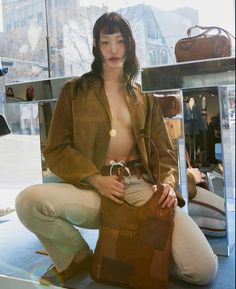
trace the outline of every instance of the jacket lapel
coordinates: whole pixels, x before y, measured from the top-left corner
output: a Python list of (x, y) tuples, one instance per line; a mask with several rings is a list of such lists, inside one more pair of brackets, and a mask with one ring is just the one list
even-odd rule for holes
[(111, 128), (112, 118), (111, 112), (108, 100), (105, 92), (104, 85), (101, 83), (97, 81), (97, 82), (93, 89), (93, 92), (96, 96), (100, 102), (106, 113), (109, 120), (110, 126)]
[(132, 123), (136, 140), (138, 145), (139, 151), (142, 157), (142, 159), (144, 162), (143, 164), (147, 170), (148, 166), (148, 160), (147, 153), (146, 151), (144, 138), (140, 138), (141, 133), (144, 131), (145, 126), (146, 112), (147, 114), (146, 107), (146, 103), (143, 103), (143, 101), (138, 94), (137, 96), (137, 100), (135, 100), (126, 90), (125, 95), (125, 96), (128, 108), (129, 109)]

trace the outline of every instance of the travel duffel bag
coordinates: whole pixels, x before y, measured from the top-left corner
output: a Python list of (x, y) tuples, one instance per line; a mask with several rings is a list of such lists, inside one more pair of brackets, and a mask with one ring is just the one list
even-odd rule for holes
[[(114, 202), (106, 197), (102, 197), (100, 216), (99, 238), (94, 253), (90, 274), (95, 281), (109, 283), (136, 289), (167, 289), (169, 277), (169, 265), (171, 250), (173, 227), (173, 208), (161, 208), (158, 202), (164, 188), (160, 182), (159, 165), (156, 165), (156, 169), (153, 175), (153, 177), (157, 185), (157, 191), (148, 202), (141, 206), (133, 206), (125, 202), (121, 205)], [(150, 165), (159, 164), (159, 156), (155, 146), (158, 159), (153, 161)], [(151, 144), (155, 145), (151, 140)]]
[[(232, 45), (231, 42), (231, 37), (234, 38), (229, 32), (222, 28), (213, 26), (205, 27), (206, 26), (201, 26), (195, 25), (197, 26), (191, 27), (187, 30), (187, 35), (188, 37), (180, 39), (175, 46), (175, 51), (176, 61), (179, 62), (191, 61), (198, 60), (225, 57), (231, 56)], [(191, 31), (196, 28), (198, 28), (205, 31), (195, 36), (191, 36)], [(212, 30), (217, 30), (217, 34), (211, 34)]]

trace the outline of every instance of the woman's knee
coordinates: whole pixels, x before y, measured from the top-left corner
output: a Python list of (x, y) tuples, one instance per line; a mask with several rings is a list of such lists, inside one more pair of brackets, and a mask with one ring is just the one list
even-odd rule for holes
[(215, 278), (218, 268), (218, 261), (217, 257), (214, 253), (207, 240), (199, 228), (189, 216), (181, 210), (176, 210), (175, 219), (175, 223), (172, 242), (172, 255), (175, 266), (174, 273), (176, 273), (179, 277), (187, 282), (192, 283), (199, 285), (203, 285), (211, 282)]
[(190, 283), (197, 285), (205, 285), (210, 283), (215, 279), (218, 269), (218, 261), (217, 256), (213, 254), (209, 254), (209, 256), (203, 256), (197, 260), (194, 258), (191, 263), (187, 264), (180, 264), (183, 266), (179, 266), (181, 265), (175, 263), (175, 260), (172, 260), (171, 267), (171, 274), (184, 281)]
[(216, 255), (214, 254), (210, 254), (210, 256), (205, 256), (202, 259), (203, 262), (201, 262), (193, 267), (193, 271), (192, 280), (190, 278), (190, 282), (197, 285), (205, 285), (210, 283), (213, 282), (216, 276), (218, 269), (218, 259)]
[(24, 223), (25, 223), (31, 218), (32, 212), (34, 208), (36, 203), (39, 202), (40, 196), (39, 191), (42, 185), (38, 184), (40, 185), (33, 185), (28, 187), (19, 193), (16, 198), (15, 202), (15, 206), (17, 214), (20, 220)]

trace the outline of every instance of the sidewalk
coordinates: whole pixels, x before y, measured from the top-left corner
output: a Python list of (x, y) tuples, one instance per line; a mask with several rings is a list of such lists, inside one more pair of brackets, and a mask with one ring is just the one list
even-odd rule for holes
[(41, 170), (40, 147), (40, 141), (39, 136), (33, 135), (19, 135), (9, 134), (11, 135), (2, 136), (0, 139), (0, 207), (7, 206), (14, 207), (15, 198), (19, 191), (29, 185), (42, 182)]

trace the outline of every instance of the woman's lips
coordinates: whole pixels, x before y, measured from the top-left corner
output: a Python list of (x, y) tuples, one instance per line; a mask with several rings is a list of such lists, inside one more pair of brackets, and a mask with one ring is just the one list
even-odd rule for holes
[(115, 62), (120, 60), (120, 58), (114, 57), (110, 58), (109, 57), (109, 61)]

